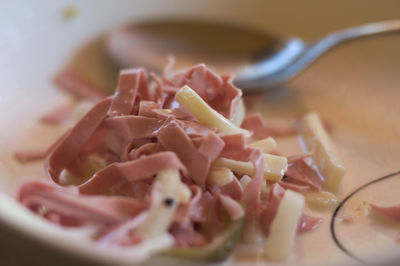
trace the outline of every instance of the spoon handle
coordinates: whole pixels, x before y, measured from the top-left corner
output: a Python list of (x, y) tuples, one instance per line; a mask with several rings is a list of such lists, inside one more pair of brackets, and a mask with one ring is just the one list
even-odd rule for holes
[(393, 20), (391, 21), (387, 21), (372, 23), (354, 27), (348, 28), (334, 32), (328, 35), (313, 43), (311, 43), (306, 53), (308, 58), (302, 64), (310, 63), (322, 54), (339, 44), (356, 39), (375, 36), (393, 33), (396, 32), (400, 32), (400, 20)]
[(361, 38), (377, 36), (399, 32), (400, 34), (400, 20), (393, 20), (387, 21), (366, 24), (348, 28), (334, 32), (314, 42), (311, 42), (306, 45), (304, 52), (299, 55), (289, 66), (280, 71), (269, 76), (260, 77), (259, 79), (247, 83), (248, 87), (252, 88), (269, 87), (274, 86), (288, 80), (296, 75), (313, 62), (324, 53), (342, 43)]

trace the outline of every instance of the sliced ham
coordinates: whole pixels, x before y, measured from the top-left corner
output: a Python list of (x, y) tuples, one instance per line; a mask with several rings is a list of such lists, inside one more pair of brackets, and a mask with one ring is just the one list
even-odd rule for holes
[(270, 193), (269, 191), (268, 197), (263, 207), (262, 208), (260, 215), (260, 223), (262, 231), (265, 236), (269, 236), (270, 227), (277, 211), (279, 204), (282, 199), (284, 195), (285, 191), (278, 183), (275, 183), (271, 188)]
[(40, 121), (44, 123), (57, 125), (67, 120), (72, 117), (73, 111), (75, 110), (75, 106), (72, 104), (66, 104), (51, 111), (40, 118)]
[(75, 70), (71, 68), (66, 68), (56, 75), (54, 80), (57, 85), (64, 90), (75, 96), (79, 98), (86, 99), (94, 101), (98, 101), (106, 97), (105, 90), (97, 86), (88, 80), (80, 74)]
[(215, 161), (219, 156), (223, 149), (225, 145), (225, 144), (221, 138), (217, 135), (212, 132), (210, 133), (204, 137), (198, 149), (199, 152), (211, 162)]
[(300, 219), (297, 230), (298, 233), (304, 233), (315, 229), (321, 224), (322, 220), (321, 218), (314, 217), (303, 213)]
[[(280, 203), (285, 193), (285, 189), (279, 184), (275, 183), (272, 187), (267, 199), (263, 204), (259, 220), (263, 234), (268, 237), (270, 231), (270, 227), (277, 211)], [(316, 229), (322, 221), (322, 219), (308, 215), (303, 212), (298, 225), (297, 233), (304, 233)]]
[(125, 142), (128, 142), (134, 139), (143, 138), (149, 138), (153, 137), (162, 125), (163, 124), (163, 120), (156, 119), (143, 116), (131, 115), (125, 116), (116, 116), (111, 118), (107, 118), (105, 122), (104, 122), (107, 127), (112, 128), (116, 132), (121, 135)]
[(373, 214), (377, 214), (381, 216), (385, 217), (398, 222), (400, 221), (400, 205), (395, 205), (386, 207), (380, 206), (374, 204), (370, 204), (371, 208), (371, 213)]
[(80, 196), (77, 187), (69, 187), (65, 188), (38, 181), (31, 181), (23, 184), (18, 193), (17, 198), (21, 203), (37, 212), (41, 211), (40, 207), (44, 207), (59, 215), (78, 219), (86, 223), (92, 223), (102, 225), (119, 222), (135, 216), (144, 208), (143, 204), (136, 200), (123, 197), (89, 196)]
[[(293, 160), (293, 158), (291, 163), (289, 163), (288, 168), (285, 174), (288, 177), (286, 181), (287, 183), (291, 183), (299, 185), (309, 186), (312, 189), (320, 190), (324, 181), (324, 178), (318, 171), (307, 164), (304, 159)], [(294, 180), (296, 182), (290, 182)]]
[(213, 194), (217, 195), (219, 194), (228, 196), (236, 200), (241, 200), (241, 199), (243, 195), (243, 189), (238, 179), (235, 177), (232, 181), (227, 184), (220, 187), (216, 186), (212, 186), (210, 189), (210, 190)]
[(79, 187), (79, 192), (86, 194), (100, 194), (106, 192), (111, 187), (124, 180), (131, 181), (136, 181), (150, 177), (164, 170), (171, 169), (177, 169), (186, 172), (186, 168), (184, 166), (174, 153), (170, 152), (162, 152), (141, 158), (135, 160), (122, 163), (114, 163), (107, 166), (96, 173), (86, 182)]
[(23, 150), (15, 153), (15, 157), (22, 163), (26, 163), (39, 160), (45, 159), (47, 155), (47, 150)]
[[(145, 230), (139, 231), (143, 222), (151, 222), (147, 215), (153, 210), (151, 206), (157, 201), (157, 213), (168, 213), (168, 224), (160, 230), (173, 236), (175, 246), (187, 248), (204, 246), (212, 242), (231, 222), (244, 218), (247, 225), (260, 225), (264, 235), (268, 236), (270, 227), (286, 188), (302, 192), (312, 189), (319, 190), (325, 179), (304, 161), (310, 154), (302, 154), (288, 157), (289, 166), (283, 179), (274, 183), (268, 195), (262, 188), (264, 184), (264, 155), (260, 148), (249, 147), (250, 137), (243, 134), (226, 135), (218, 132), (216, 128), (201, 124), (182, 106), (175, 99), (175, 93), (185, 85), (190, 86), (208, 105), (228, 119), (235, 119), (242, 95), (240, 90), (234, 86), (232, 77), (217, 74), (202, 63), (183, 72), (171, 74), (172, 64), (165, 69), (162, 79), (150, 73), (153, 83), (149, 82), (146, 71), (141, 68), (121, 70), (116, 91), (113, 96), (105, 98), (101, 90), (70, 69), (61, 72), (56, 78), (56, 82), (74, 94), (97, 102), (82, 119), (46, 150), (18, 152), (15, 156), (22, 162), (45, 158), (45, 169), (51, 182), (31, 181), (24, 183), (18, 191), (18, 200), (30, 210), (51, 222), (64, 226), (82, 226), (89, 225), (96, 230), (92, 237), (100, 245), (135, 246), (153, 235)], [(242, 176), (228, 167), (226, 175), (217, 182), (205, 181), (212, 176), (209, 172), (213, 162), (222, 158), (251, 163), (254, 169), (244, 189), (238, 179)], [(250, 114), (244, 120), (241, 126), (252, 131), (256, 139), (272, 135), (284, 135), (296, 133), (294, 126), (290, 124), (278, 127), (265, 123), (259, 114)], [(306, 232), (317, 227), (322, 220), (303, 214), (298, 226), (298, 232)], [(67, 118), (70, 108), (61, 108), (42, 118), (49, 123), (57, 123)], [(154, 194), (156, 184), (162, 184), (163, 196)], [(170, 193), (180, 193), (186, 196), (178, 201)], [(62, 184), (75, 184), (65, 188)], [(371, 207), (384, 212), (381, 207)]]
[(99, 126), (103, 121), (110, 106), (111, 102), (110, 98), (106, 98), (94, 106), (76, 125), (61, 141), (48, 156), (45, 163), (45, 167), (47, 172), (54, 182), (58, 183), (59, 173), (76, 158), (85, 144)]
[(266, 138), (272, 136), (279, 136), (292, 135), (297, 133), (297, 130), (295, 124), (279, 125), (274, 125), (265, 123), (262, 118), (260, 113), (256, 113), (254, 114), (250, 114), (245, 117), (241, 125), (241, 127), (250, 131), (253, 132), (255, 138), (259, 139)]
[(244, 216), (244, 210), (242, 206), (236, 201), (230, 197), (223, 195), (219, 195), (218, 197), (223, 207), (228, 213), (233, 221), (241, 218)]
[(162, 146), (167, 150), (174, 152), (184, 164), (188, 170), (191, 178), (193, 179), (195, 183), (201, 186), (204, 186), (208, 171), (210, 167), (210, 162), (203, 154), (198, 151), (187, 134), (184, 131), (178, 124), (175, 120), (172, 119), (167, 121), (160, 129), (157, 133), (157, 137)]
[(244, 190), (242, 201), (245, 205), (248, 213), (248, 218), (256, 220), (259, 214), (260, 197), (262, 184), (263, 180), (264, 164), (263, 155), (260, 149), (254, 149), (252, 153), (249, 157), (253, 165), (255, 170), (251, 181), (247, 185)]

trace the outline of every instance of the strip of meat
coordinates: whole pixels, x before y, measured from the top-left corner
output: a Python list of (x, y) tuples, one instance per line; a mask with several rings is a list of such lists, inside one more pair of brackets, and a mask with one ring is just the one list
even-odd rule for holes
[[(272, 187), (265, 202), (263, 204), (259, 220), (262, 231), (265, 236), (268, 237), (270, 231), (270, 227), (277, 211), (280, 203), (285, 193), (285, 189), (276, 182)], [(308, 215), (303, 212), (298, 225), (297, 233), (304, 233), (316, 229), (322, 221), (322, 219)]]
[(219, 200), (221, 201), (222, 205), (226, 211), (227, 211), (233, 221), (239, 219), (244, 216), (244, 211), (242, 207), (238, 202), (227, 196), (223, 195), (218, 195)]
[(303, 184), (308, 186), (313, 189), (320, 190), (324, 181), (325, 181), (323, 176), (316, 170), (311, 167), (302, 159), (303, 160), (296, 160), (289, 165), (287, 170), (285, 174), (289, 179), (290, 180), (294, 180), (301, 184)]
[(371, 208), (371, 213), (380, 215), (393, 220), (396, 221), (400, 221), (400, 205), (389, 206), (387, 207), (379, 206), (374, 204), (370, 204)]
[(303, 160), (307, 158), (311, 157), (312, 154), (310, 153), (303, 153), (299, 154), (290, 156), (287, 157), (287, 161), (289, 165), (293, 163), (294, 163), (299, 160)]
[(74, 95), (79, 98), (86, 99), (93, 101), (98, 101), (106, 97), (105, 90), (95, 85), (86, 79), (76, 71), (71, 68), (66, 68), (56, 75), (54, 80), (56, 84), (66, 91)]
[(54, 182), (58, 183), (59, 173), (76, 158), (84, 145), (103, 121), (110, 106), (111, 102), (111, 98), (106, 98), (94, 106), (75, 126), (71, 131), (66, 134), (46, 159), (45, 168), (49, 176)]
[(278, 182), (284, 189), (288, 189), (301, 193), (305, 193), (311, 190), (311, 189), (309, 185), (299, 184), (299, 182), (290, 178), (285, 178), (285, 179)]
[(297, 230), (297, 233), (304, 233), (315, 229), (321, 224), (322, 220), (321, 218), (314, 217), (303, 213), (300, 219)]
[(135, 102), (137, 94), (141, 87), (141, 91), (147, 91), (147, 76), (143, 68), (135, 68), (133, 69), (120, 70), (118, 85), (112, 101), (111, 106), (108, 112), (109, 116), (111, 117), (115, 116), (128, 115), (132, 114), (133, 107)]
[(211, 132), (203, 138), (203, 140), (198, 149), (198, 150), (204, 157), (208, 158), (209, 162), (212, 162), (216, 160), (219, 156), (223, 149), (225, 145), (225, 144), (221, 138), (216, 134), (212, 132)]
[(142, 116), (130, 115), (125, 116), (115, 116), (111, 118), (107, 118), (103, 124), (108, 127), (114, 131), (119, 133), (125, 142), (129, 142), (135, 139), (142, 138), (150, 138), (154, 136), (164, 122), (163, 120)]
[(260, 224), (262, 231), (265, 236), (268, 236), (269, 234), (270, 227), (274, 218), (280, 202), (282, 199), (284, 195), (285, 191), (278, 183), (275, 183), (271, 188), (270, 193), (269, 191), (268, 197), (261, 211), (260, 216)]
[(187, 134), (183, 130), (174, 119), (168, 119), (165, 123), (160, 129), (157, 133), (157, 137), (162, 146), (167, 150), (174, 152), (188, 169), (190, 176), (194, 181), (197, 185), (204, 186), (207, 174), (210, 166), (210, 162), (203, 154), (198, 151)]
[(214, 195), (218, 195), (219, 194), (228, 196), (236, 200), (241, 200), (241, 199), (243, 195), (243, 189), (239, 181), (235, 176), (234, 179), (230, 182), (227, 184), (220, 187), (216, 186), (212, 186), (210, 189)]
[(100, 194), (105, 192), (110, 188), (120, 182), (125, 180), (132, 181), (136, 181), (150, 177), (164, 170), (171, 169), (177, 169), (186, 172), (186, 169), (174, 153), (170, 152), (161, 152), (159, 153), (140, 158), (135, 160), (122, 163), (114, 163), (107, 166), (96, 173), (86, 182), (79, 186), (79, 192), (86, 194)]
[(84, 222), (104, 225), (121, 221), (133, 217), (143, 210), (144, 205), (136, 200), (123, 197), (89, 196), (80, 196), (77, 187), (59, 187), (38, 181), (31, 181), (23, 184), (18, 193), (17, 198), (21, 203), (37, 212), (41, 212), (41, 206), (49, 210), (62, 216), (75, 218)]
[(249, 157), (253, 165), (255, 170), (251, 180), (249, 184), (245, 187), (242, 199), (242, 202), (245, 204), (249, 219), (253, 220), (257, 218), (259, 214), (260, 196), (263, 179), (264, 165), (263, 154), (259, 148), (254, 149)]
[(61, 123), (65, 121), (71, 117), (73, 112), (75, 108), (75, 105), (71, 104), (66, 104), (51, 111), (40, 118), (40, 121), (44, 123), (56, 125)]
[(280, 125), (270, 125), (265, 123), (262, 118), (260, 113), (256, 113), (254, 114), (250, 114), (245, 117), (241, 125), (241, 127), (248, 130), (253, 132), (255, 138), (260, 139), (265, 138), (271, 136), (279, 136), (292, 135), (297, 133), (297, 130), (294, 124)]
[(26, 163), (39, 160), (45, 159), (47, 155), (47, 150), (22, 150), (24, 151), (19, 151), (15, 153), (15, 156), (20, 162), (25, 164)]

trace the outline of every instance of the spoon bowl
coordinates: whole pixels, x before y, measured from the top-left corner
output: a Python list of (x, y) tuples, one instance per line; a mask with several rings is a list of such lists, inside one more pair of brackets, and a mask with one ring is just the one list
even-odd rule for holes
[(161, 72), (168, 56), (173, 55), (176, 59), (176, 68), (182, 68), (201, 63), (206, 63), (221, 73), (234, 73), (236, 77), (234, 83), (246, 91), (253, 90), (260, 90), (278, 86), (287, 81), (299, 73), (327, 51), (343, 42), (363, 37), (372, 36), (400, 31), (400, 20), (382, 22), (367, 24), (338, 31), (312, 42), (305, 42), (295, 36), (289, 38), (237, 25), (220, 24), (204, 21), (165, 20), (157, 20), (125, 26), (117, 29), (108, 34), (106, 38), (106, 48), (109, 55), (118, 65), (123, 67), (144, 66), (156, 72)]
[(249, 28), (226, 24), (215, 24), (205, 21), (161, 20), (140, 23), (121, 27), (111, 32), (107, 37), (107, 50), (117, 64), (124, 67), (137, 66), (143, 65), (156, 72), (161, 72), (168, 56), (173, 55), (176, 59), (176, 68), (182, 68), (194, 65), (202, 62), (212, 66), (219, 72), (228, 73), (236, 72), (245, 66), (249, 66), (255, 62), (260, 62), (266, 58), (272, 57), (281, 52), (287, 44), (283, 39), (273, 34), (269, 34)]

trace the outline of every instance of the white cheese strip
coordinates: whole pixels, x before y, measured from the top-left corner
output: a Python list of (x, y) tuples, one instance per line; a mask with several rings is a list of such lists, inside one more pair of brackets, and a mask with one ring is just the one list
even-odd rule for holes
[[(153, 238), (167, 232), (174, 216), (174, 214), (179, 202), (187, 202), (191, 196), (190, 190), (181, 181), (179, 171), (174, 169), (170, 169), (158, 173), (153, 189), (157, 190), (161, 193), (154, 193), (152, 205), (149, 210), (145, 221), (137, 228), (136, 232), (146, 237)], [(169, 204), (166, 202), (170, 200)]]
[(280, 203), (276, 214), (270, 228), (270, 233), (266, 243), (266, 256), (272, 260), (284, 260), (288, 258), (292, 251), (299, 221), (301, 217), (304, 204), (304, 197), (300, 194), (287, 189)]
[(247, 146), (254, 148), (259, 148), (265, 153), (269, 153), (274, 150), (276, 149), (277, 145), (275, 141), (272, 137), (268, 137), (268, 138), (263, 139), (252, 143)]
[(244, 134), (246, 137), (251, 135), (250, 132), (237, 126), (231, 121), (216, 111), (212, 108), (193, 90), (189, 87), (185, 85), (177, 92), (175, 96), (175, 100), (180, 104), (194, 117), (198, 120), (201, 124), (217, 128), (218, 131), (227, 134)]
[(233, 173), (232, 172), (229, 168), (223, 167), (212, 167), (209, 172), (207, 179), (207, 182), (212, 185), (216, 186), (221, 187), (233, 181), (234, 177)]
[[(287, 159), (286, 157), (269, 154), (264, 154), (264, 179), (272, 181), (278, 181), (282, 178), (284, 174), (287, 169)], [(245, 162), (224, 158), (218, 158), (213, 164), (213, 166), (220, 167), (225, 167), (230, 169), (235, 172), (248, 175), (253, 177), (254, 172), (254, 168), (252, 162)]]
[(252, 179), (248, 175), (244, 175), (240, 180), (240, 183), (243, 189), (244, 190), (249, 183), (250, 183)]
[(245, 106), (243, 102), (242, 98), (240, 98), (238, 103), (237, 108), (232, 117), (231, 120), (235, 126), (236, 124), (239, 128), (242, 123), (245, 116)]
[(175, 169), (169, 169), (158, 173), (156, 182), (157, 182), (162, 195), (165, 197), (169, 197), (174, 199), (179, 202), (184, 203), (188, 202), (191, 196), (191, 192), (189, 188), (181, 181), (179, 171)]
[(342, 161), (336, 150), (332, 141), (325, 129), (318, 114), (314, 112), (312, 112), (303, 116), (299, 130), (301, 143), (304, 151), (307, 152), (312, 152), (312, 161), (325, 179), (324, 188), (334, 193), (336, 193), (340, 191), (342, 179), (344, 175), (345, 171)]

